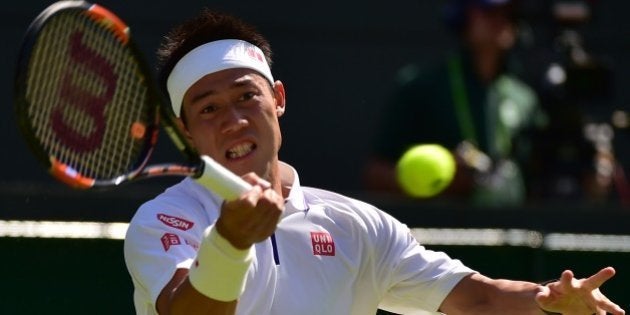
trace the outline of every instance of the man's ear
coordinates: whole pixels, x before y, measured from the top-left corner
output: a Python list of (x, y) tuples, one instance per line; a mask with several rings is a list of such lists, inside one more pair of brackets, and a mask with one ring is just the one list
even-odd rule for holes
[(284, 113), (286, 108), (286, 95), (283, 83), (279, 80), (274, 83), (273, 87), (275, 102), (277, 117), (281, 117)]
[(194, 147), (194, 142), (193, 144), (192, 138), (185, 123), (184, 122), (181, 117), (176, 117), (174, 120), (176, 126), (179, 130), (179, 132), (183, 135), (189, 146)]

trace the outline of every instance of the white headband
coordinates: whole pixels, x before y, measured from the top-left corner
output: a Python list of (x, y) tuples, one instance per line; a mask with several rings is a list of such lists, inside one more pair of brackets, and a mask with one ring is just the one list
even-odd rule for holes
[(227, 39), (210, 42), (200, 46), (189, 52), (179, 60), (169, 75), (167, 81), (167, 89), (170, 97), (172, 109), (177, 117), (179, 118), (184, 95), (189, 88), (200, 79), (209, 74), (223, 70), (234, 68), (247, 68), (258, 71), (261, 74), (273, 84), (274, 81), (269, 66), (263, 53), (259, 48), (245, 41), (232, 39)]

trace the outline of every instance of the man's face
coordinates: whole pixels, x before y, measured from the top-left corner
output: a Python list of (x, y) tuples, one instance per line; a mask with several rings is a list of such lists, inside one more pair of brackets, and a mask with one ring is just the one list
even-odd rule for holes
[(509, 17), (508, 9), (503, 7), (491, 8), (484, 9), (476, 6), (471, 6), (467, 12), (468, 16), (467, 24), (465, 33), (468, 43), (474, 47), (496, 47), (505, 50), (510, 49), (514, 43), (516, 30)]
[(281, 144), (281, 135), (277, 118), (284, 112), (285, 98), (284, 89), (281, 82), (277, 81), (272, 89), (265, 78), (253, 70), (238, 68), (220, 71), (205, 76), (190, 87), (184, 97), (182, 109), (186, 118), (185, 132), (200, 154), (208, 155), (239, 176), (252, 171), (264, 178), (269, 178), (270, 173), (278, 159), (277, 155)]

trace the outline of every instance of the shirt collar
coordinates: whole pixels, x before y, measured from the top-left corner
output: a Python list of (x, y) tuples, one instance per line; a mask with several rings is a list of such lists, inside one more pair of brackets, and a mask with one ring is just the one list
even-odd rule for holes
[(300, 184), (299, 177), (297, 171), (290, 165), (284, 162), (280, 162), (280, 171), (281, 185), (284, 187), (290, 187), (289, 195), (285, 199), (285, 205), (286, 207), (283, 216), (287, 215), (294, 212), (304, 211), (308, 209), (308, 206), (305, 199), (303, 190)]

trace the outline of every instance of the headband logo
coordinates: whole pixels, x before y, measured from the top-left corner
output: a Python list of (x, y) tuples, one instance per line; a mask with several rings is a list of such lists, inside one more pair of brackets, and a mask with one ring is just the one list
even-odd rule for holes
[(257, 51), (253, 48), (249, 47), (245, 49), (247, 50), (246, 51), (247, 55), (254, 59), (258, 60), (260, 62), (264, 62), (264, 59), (262, 55)]

